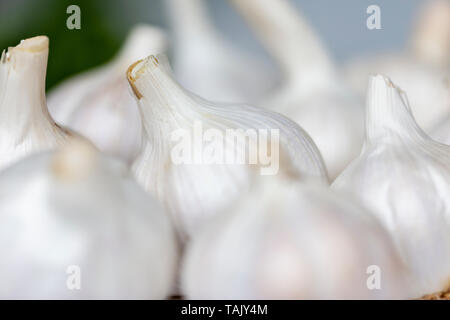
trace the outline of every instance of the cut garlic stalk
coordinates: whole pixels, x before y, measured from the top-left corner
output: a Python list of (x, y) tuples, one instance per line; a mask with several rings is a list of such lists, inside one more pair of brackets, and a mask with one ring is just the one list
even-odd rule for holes
[(147, 195), (129, 175), (127, 167), (113, 159), (102, 156), (90, 145), (75, 141), (59, 151), (39, 153), (24, 159), (0, 173), (0, 253), (3, 258), (0, 267), (0, 299), (162, 299), (167, 297), (174, 284), (177, 255), (176, 238), (169, 221), (157, 202)]
[(316, 143), (323, 156), (330, 175), (332, 179), (353, 159), (358, 155), (363, 139), (363, 109), (359, 102), (342, 83), (320, 40), (301, 14), (285, 0), (231, 0), (238, 10), (248, 22), (262, 41), (267, 50), (274, 58), (284, 73), (285, 81), (279, 88), (261, 101), (260, 105), (289, 116), (304, 128), (311, 136)]
[(395, 52), (354, 59), (346, 68), (346, 76), (353, 87), (361, 96), (365, 95), (367, 87), (367, 80), (370, 74), (376, 73), (387, 74), (404, 90), (408, 93), (411, 104), (412, 112), (417, 122), (427, 133), (431, 134), (433, 129), (444, 117), (448, 111), (448, 88), (445, 82), (450, 78), (450, 0), (429, 0), (423, 11), (423, 16), (418, 18), (419, 22), (411, 41), (413, 45), (402, 52)]
[(0, 62), (0, 169), (31, 153), (54, 148), (63, 145), (73, 133), (57, 125), (48, 112), (45, 97), (45, 80), (48, 55), (49, 39), (45, 36), (38, 36), (21, 41), (16, 47), (10, 47), (7, 52), (3, 51)]
[(167, 45), (167, 40), (163, 31), (158, 28), (146, 25), (138, 25), (132, 30), (119, 54), (110, 62), (103, 66), (76, 76), (67, 80), (50, 92), (48, 100), (49, 110), (57, 122), (65, 125), (81, 133), (90, 139), (103, 152), (117, 156), (127, 161), (132, 161), (140, 148), (141, 138), (141, 120), (133, 98), (128, 89), (128, 85), (125, 76), (126, 70), (131, 63), (152, 53), (161, 53), (166, 51)]
[(369, 88), (367, 102), (366, 139), (362, 154), (349, 165), (333, 184), (334, 189), (341, 189), (351, 192), (364, 202), (381, 221), (391, 234), (405, 263), (412, 271), (417, 287), (412, 291), (416, 297), (447, 289), (450, 278), (450, 147), (433, 141), (420, 129), (412, 115), (405, 93), (396, 88), (388, 78), (379, 75), (371, 78)]
[(231, 212), (216, 217), (194, 236), (187, 249), (182, 268), (182, 290), (189, 299), (383, 299), (406, 298), (404, 269), (391, 243), (388, 235), (378, 223), (370, 219), (370, 214), (350, 198), (332, 191), (326, 187), (300, 183), (291, 177), (262, 177), (252, 185), (251, 191), (240, 199)]
[(192, 234), (206, 217), (213, 215), (238, 197), (245, 190), (248, 183), (248, 174), (251, 164), (264, 164), (261, 174), (276, 174), (283, 157), (291, 159), (296, 165), (295, 169), (305, 179), (311, 177), (327, 181), (326, 172), (321, 156), (314, 143), (304, 131), (292, 121), (278, 114), (246, 105), (228, 105), (209, 102), (184, 90), (173, 78), (166, 57), (160, 55), (156, 57), (151, 56), (130, 66), (128, 73), (129, 82), (137, 98), (143, 123), (143, 144), (141, 152), (132, 166), (138, 181), (149, 191), (155, 194), (166, 207), (172, 216), (183, 239)]
[(206, 0), (167, 0), (166, 2), (174, 37), (173, 66), (175, 75), (182, 85), (191, 91), (201, 96), (215, 101), (234, 102), (250, 102), (274, 86), (276, 77), (272, 69), (258, 57), (237, 48), (226, 41), (216, 29), (213, 22), (209, 18)]

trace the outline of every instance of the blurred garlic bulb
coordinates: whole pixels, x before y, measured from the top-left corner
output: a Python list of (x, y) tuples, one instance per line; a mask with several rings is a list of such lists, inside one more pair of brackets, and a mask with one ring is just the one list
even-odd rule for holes
[(420, 128), (414, 120), (405, 94), (393, 85), (388, 78), (378, 75), (371, 77), (368, 93), (366, 127), (366, 141), (360, 157), (354, 160), (335, 181), (332, 186), (336, 189), (342, 189), (354, 194), (368, 206), (390, 232), (405, 263), (412, 271), (417, 287), (414, 291), (416, 297), (446, 289), (449, 284), (450, 274), (450, 146), (441, 144), (430, 139)]
[(45, 82), (49, 45), (49, 39), (45, 36), (38, 36), (21, 41), (16, 47), (9, 47), (7, 52), (3, 51), (0, 61), (0, 169), (5, 167), (23, 157), (32, 153), (57, 147), (65, 144), (68, 137), (75, 134), (56, 124), (48, 112), (45, 96)]
[(449, 101), (448, 88), (445, 82), (450, 76), (450, 0), (431, 0), (426, 2), (422, 15), (418, 19), (416, 30), (412, 37), (412, 45), (403, 52), (378, 55), (370, 57), (363, 57), (356, 59), (349, 64), (346, 69), (347, 78), (354, 88), (364, 97), (367, 86), (367, 80), (370, 74), (378, 73), (387, 74), (404, 90), (408, 93), (411, 104), (412, 112), (419, 126), (429, 133), (441, 121), (448, 111), (448, 105)]
[(176, 239), (168, 219), (156, 201), (148, 196), (129, 175), (126, 166), (119, 162), (101, 155), (86, 143), (74, 142), (59, 151), (42, 153), (26, 158), (0, 173), (0, 255), (5, 258), (0, 265), (0, 299), (162, 299), (168, 295), (173, 286), (177, 256)]
[[(404, 298), (404, 269), (391, 244), (387, 234), (376, 221), (372, 221), (368, 213), (348, 197), (333, 192), (327, 187), (311, 184), (300, 183), (291, 177), (263, 177), (253, 184), (251, 191), (240, 199), (232, 212), (216, 217), (194, 236), (187, 249), (182, 268), (182, 289), (188, 299), (385, 299)], [(374, 270), (380, 270), (380, 290), (374, 289), (373, 275)]]
[(252, 101), (257, 97), (274, 86), (275, 82), (273, 72), (269, 66), (256, 57), (233, 46), (223, 38), (209, 18), (207, 1), (203, 0), (165, 0), (174, 36), (173, 65), (174, 73), (178, 81), (189, 90), (201, 96), (215, 101), (232, 102), (247, 102)]
[(137, 25), (130, 33), (122, 49), (114, 59), (105, 65), (73, 77), (65, 81), (49, 93), (48, 102), (50, 112), (57, 122), (67, 126), (81, 133), (92, 141), (101, 151), (121, 158), (127, 161), (132, 161), (140, 148), (141, 138), (141, 120), (133, 98), (129, 91), (127, 82), (124, 76), (128, 67), (131, 63), (152, 53), (161, 53), (166, 51), (167, 45), (167, 39), (163, 31), (158, 28), (146, 25)]
[[(157, 196), (171, 214), (183, 241), (190, 236), (207, 217), (213, 215), (232, 202), (247, 189), (250, 165), (262, 164), (261, 174), (276, 174), (283, 157), (291, 159), (295, 164), (295, 169), (304, 179), (311, 178), (327, 181), (327, 175), (321, 156), (314, 143), (304, 131), (292, 121), (278, 114), (246, 105), (231, 105), (212, 103), (188, 92), (174, 80), (165, 56), (151, 56), (132, 65), (128, 71), (128, 79), (138, 101), (144, 128), (142, 150), (133, 165), (135, 175), (144, 188)], [(280, 148), (285, 152), (280, 154)]]
[(254, 30), (268, 51), (278, 63), (284, 74), (284, 83), (268, 96), (264, 97), (260, 105), (284, 114), (297, 122), (309, 133), (317, 145), (323, 156), (330, 175), (332, 179), (353, 159), (359, 154), (363, 139), (363, 109), (359, 102), (343, 84), (318, 37), (300, 13), (285, 0), (232, 0), (235, 6)]

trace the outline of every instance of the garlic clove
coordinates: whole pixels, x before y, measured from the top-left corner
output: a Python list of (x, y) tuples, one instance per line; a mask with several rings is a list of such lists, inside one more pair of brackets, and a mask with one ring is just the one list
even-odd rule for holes
[[(166, 56), (150, 56), (131, 65), (128, 71), (128, 79), (137, 99), (143, 123), (143, 147), (132, 167), (137, 179), (145, 189), (156, 195), (168, 210), (176, 224), (182, 240), (186, 240), (206, 218), (220, 211), (247, 189), (249, 178), (249, 171), (253, 164), (264, 164), (261, 174), (276, 174), (280, 164), (285, 157), (295, 162), (295, 170), (305, 179), (318, 179), (327, 183), (327, 174), (320, 153), (314, 143), (300, 127), (290, 120), (278, 114), (247, 105), (232, 105), (213, 103), (192, 94), (181, 87), (172, 77)], [(227, 136), (228, 132), (235, 134), (240, 130), (246, 135), (243, 145), (236, 143), (234, 137)], [(247, 152), (256, 150), (259, 154), (253, 163)], [(269, 156), (267, 166), (261, 157), (262, 153)], [(216, 156), (212, 161), (207, 159), (208, 151)], [(204, 137), (212, 133), (217, 134), (213, 140)], [(246, 157), (241, 163), (237, 157), (242, 154)], [(182, 154), (183, 159), (177, 159), (178, 154)], [(264, 151), (264, 143), (268, 144)]]
[[(262, 177), (254, 182), (249, 193), (241, 197), (230, 212), (214, 218), (197, 233), (193, 237), (187, 248), (182, 267), (182, 289), (188, 299), (385, 299), (406, 298), (404, 269), (391, 243), (388, 235), (363, 207), (349, 197), (332, 191), (327, 187), (297, 181), (291, 177)], [(381, 269), (381, 290), (370, 290), (367, 284), (371, 275), (368, 271), (371, 265)]]
[(447, 289), (450, 277), (450, 192), (450, 147), (431, 140), (418, 125), (413, 117), (405, 93), (399, 89), (386, 77), (378, 75), (371, 77), (368, 91), (366, 125), (366, 140), (361, 155), (350, 164), (331, 186), (335, 189), (345, 190), (360, 199), (382, 223), (390, 233), (403, 260), (414, 276), (414, 286), (410, 294), (417, 297)]
[(130, 32), (123, 47), (114, 59), (105, 65), (78, 75), (65, 81), (49, 93), (49, 108), (51, 113), (57, 121), (81, 133), (90, 139), (101, 151), (118, 157), (129, 162), (133, 160), (140, 147), (142, 130), (140, 117), (133, 98), (128, 89), (128, 84), (124, 75), (130, 63), (151, 53), (158, 53), (165, 52), (168, 46), (166, 34), (159, 28), (147, 25), (137, 25)]
[(23, 40), (15, 47), (8, 48), (8, 52), (3, 52), (0, 63), (0, 169), (9, 165), (29, 154), (58, 147), (64, 145), (69, 137), (76, 136), (73, 132), (57, 125), (48, 112), (45, 97), (45, 80), (49, 46), (49, 39), (44, 35)]
[(92, 146), (80, 141), (69, 142), (62, 150), (36, 154), (22, 160), (0, 173), (0, 253), (5, 258), (0, 265), (0, 298), (5, 299), (164, 299), (170, 294), (174, 283), (178, 252), (174, 233), (169, 220), (158, 203), (146, 194), (131, 177), (126, 166), (117, 160), (99, 154)]
[(174, 39), (173, 48), (173, 67), (176, 78), (185, 88), (201, 96), (214, 101), (235, 102), (245, 102), (254, 101), (258, 96), (274, 87), (277, 80), (277, 76), (270, 66), (257, 56), (234, 46), (225, 39), (216, 28), (208, 13), (207, 0), (169, 0), (165, 2)]
[(363, 141), (363, 108), (357, 99), (344, 84), (320, 39), (298, 10), (285, 0), (233, 0), (232, 2), (253, 29), (265, 47), (283, 71), (284, 81), (278, 88), (267, 96), (263, 96), (258, 104), (271, 110), (279, 112), (293, 119), (308, 132), (316, 143), (323, 156), (331, 178), (334, 179), (345, 167), (352, 160), (358, 155)]

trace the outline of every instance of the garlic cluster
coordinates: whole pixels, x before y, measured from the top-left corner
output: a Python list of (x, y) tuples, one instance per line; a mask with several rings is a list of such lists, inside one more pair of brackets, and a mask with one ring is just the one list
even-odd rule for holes
[[(183, 241), (189, 237), (207, 217), (212, 216), (231, 203), (242, 193), (247, 190), (249, 179), (249, 171), (252, 165), (262, 165), (261, 174), (276, 174), (280, 163), (289, 158), (295, 165), (295, 170), (305, 179), (317, 179), (327, 182), (327, 174), (320, 153), (314, 143), (304, 131), (292, 121), (276, 113), (246, 105), (232, 105), (213, 103), (203, 99), (185, 90), (174, 80), (165, 56), (151, 56), (132, 65), (128, 71), (128, 79), (137, 99), (143, 123), (143, 141), (142, 150), (132, 166), (137, 179), (145, 189), (156, 195), (170, 213)], [(243, 137), (245, 141), (236, 142), (239, 136)], [(243, 135), (233, 136), (241, 131)]]
[(369, 213), (347, 196), (331, 191), (328, 187), (296, 181), (292, 176), (263, 177), (254, 182), (248, 195), (241, 197), (231, 212), (216, 217), (194, 236), (187, 249), (182, 269), (182, 288), (188, 299), (397, 299), (406, 297), (406, 279), (404, 269), (387, 234), (376, 220), (372, 220)]
[(101, 155), (88, 144), (74, 141), (61, 150), (36, 154), (26, 158), (0, 173), (0, 253), (3, 258), (0, 267), (0, 299), (161, 299), (168, 296), (174, 283), (177, 255), (176, 238), (168, 218), (155, 200), (150, 197), (133, 181), (125, 165), (113, 159)]
[(388, 74), (401, 88), (407, 92), (411, 103), (412, 112), (417, 122), (427, 133), (431, 134), (432, 130), (443, 118), (447, 114), (449, 101), (448, 88), (446, 84), (450, 76), (450, 2), (446, 0), (430, 0), (418, 21), (416, 31), (412, 36), (412, 46), (403, 52), (357, 58), (346, 67), (346, 76), (356, 91), (363, 96), (367, 87), (367, 77), (372, 74)]
[(65, 81), (49, 93), (48, 102), (50, 112), (57, 122), (75, 130), (90, 139), (101, 151), (121, 158), (128, 162), (132, 161), (140, 148), (142, 128), (139, 113), (133, 98), (128, 89), (128, 84), (124, 75), (129, 65), (133, 62), (152, 53), (161, 53), (166, 51), (168, 44), (165, 33), (159, 28), (146, 25), (138, 25), (132, 29), (122, 49), (114, 59), (105, 65), (78, 75)]
[(173, 48), (173, 64), (174, 74), (181, 84), (189, 90), (201, 96), (214, 101), (233, 102), (241, 102), (246, 103), (252, 101), (275, 85), (276, 77), (271, 67), (256, 56), (237, 48), (223, 38), (209, 18), (206, 0), (166, 0), (166, 4), (174, 39)]
[(331, 178), (336, 177), (347, 164), (358, 155), (363, 141), (363, 108), (358, 100), (343, 83), (320, 40), (301, 14), (285, 0), (232, 0), (235, 6), (252, 27), (268, 51), (279, 65), (284, 75), (284, 83), (276, 90), (263, 98), (259, 105), (281, 113), (293, 119), (309, 133), (317, 145), (323, 156)]
[(413, 117), (405, 93), (395, 87), (389, 79), (380, 75), (371, 77), (368, 91), (366, 125), (366, 139), (361, 155), (349, 165), (333, 184), (333, 188), (344, 190), (353, 194), (366, 204), (373, 213), (389, 231), (404, 262), (414, 275), (414, 287), (411, 292), (416, 297), (448, 289), (450, 276), (450, 146), (441, 144), (430, 139), (420, 128)]
[(3, 51), (0, 61), (0, 169), (5, 167), (25, 156), (35, 152), (51, 149), (65, 144), (68, 138), (75, 134), (70, 131), (57, 125), (48, 112), (45, 97), (45, 82), (49, 45), (49, 39), (43, 35), (21, 41), (16, 47), (10, 47), (7, 52)]

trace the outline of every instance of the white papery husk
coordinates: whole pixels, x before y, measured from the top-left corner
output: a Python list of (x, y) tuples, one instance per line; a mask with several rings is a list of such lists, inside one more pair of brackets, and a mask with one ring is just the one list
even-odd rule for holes
[(139, 187), (130, 175), (126, 166), (118, 161), (101, 155), (85, 144), (74, 142), (61, 151), (40, 153), (26, 158), (0, 173), (0, 253), (3, 258), (0, 267), (0, 298), (6, 299), (165, 299), (173, 288), (177, 258), (176, 236), (168, 218), (158, 203)]
[(435, 140), (445, 144), (450, 145), (450, 114), (446, 119), (439, 124), (432, 132), (432, 136)]
[(431, 140), (420, 128), (415, 121), (404, 93), (393, 85), (389, 78), (379, 75), (371, 78), (368, 91), (366, 127), (366, 140), (360, 157), (354, 160), (335, 181), (332, 187), (350, 192), (367, 205), (389, 231), (404, 262), (414, 275), (415, 289), (410, 292), (417, 297), (447, 289), (450, 281), (450, 147)]
[(256, 55), (237, 47), (222, 36), (209, 16), (206, 0), (167, 0), (166, 4), (174, 39), (173, 48), (173, 68), (175, 76), (182, 86), (194, 93), (214, 101), (247, 103), (253, 101), (262, 94), (274, 87), (278, 79), (272, 67)]
[(38, 36), (21, 41), (16, 47), (9, 47), (7, 52), (3, 51), (0, 61), (0, 169), (9, 165), (29, 154), (58, 147), (64, 145), (69, 137), (75, 134), (68, 130), (57, 125), (48, 112), (45, 97), (45, 82), (49, 45), (49, 39), (45, 36)]
[[(247, 105), (230, 105), (213, 103), (196, 96), (182, 88), (173, 78), (165, 56), (151, 56), (130, 66), (128, 73), (129, 81), (137, 98), (143, 122), (144, 138), (142, 150), (133, 165), (133, 170), (137, 179), (147, 190), (156, 195), (170, 213), (183, 241), (187, 239), (207, 217), (215, 214), (235, 200), (243, 192), (247, 190), (249, 179), (250, 162), (248, 156), (241, 165), (236, 161), (227, 161), (226, 156), (238, 154), (241, 148), (225, 137), (220, 146), (214, 138), (207, 141), (203, 136), (200, 145), (211, 153), (223, 154), (223, 162), (207, 160), (204, 151), (198, 160), (194, 158), (179, 162), (174, 162), (175, 147), (180, 143), (174, 139), (174, 133), (184, 130), (185, 135), (191, 139), (193, 153), (197, 153), (200, 147), (196, 146), (196, 123), (201, 123), (204, 132), (211, 128), (225, 135), (227, 129), (279, 130), (279, 146), (277, 141), (272, 141), (270, 131), (267, 143), (274, 153), (281, 149), (285, 153), (278, 155), (281, 162), (285, 156), (295, 163), (295, 169), (303, 179), (317, 179), (327, 182), (327, 174), (320, 153), (312, 140), (301, 128), (292, 121), (278, 114)], [(254, 139), (250, 139), (246, 146), (253, 146)], [(274, 155), (272, 163), (276, 165), (276, 159)], [(263, 135), (258, 133), (260, 140)]]
[(324, 158), (331, 179), (335, 178), (345, 167), (352, 160), (358, 155), (363, 142), (363, 120), (364, 116), (362, 104), (343, 82), (337, 70), (317, 34), (298, 10), (285, 0), (233, 0), (232, 2), (253, 29), (267, 50), (283, 72), (284, 81), (277, 89), (261, 97), (257, 104), (283, 114), (294, 120), (307, 131), (316, 143)]
[(159, 28), (147, 25), (137, 25), (130, 32), (123, 47), (116, 57), (104, 65), (70, 78), (50, 91), (48, 97), (48, 103), (50, 112), (57, 122), (73, 129), (87, 137), (103, 152), (119, 157), (126, 161), (131, 162), (139, 151), (142, 131), (140, 116), (133, 97), (130, 93), (125, 75), (128, 66), (135, 61), (150, 54), (162, 53), (166, 51), (168, 45), (165, 33)]
[[(370, 214), (348, 196), (333, 192), (327, 186), (296, 181), (290, 177), (286, 179), (279, 176), (258, 178), (249, 194), (242, 197), (229, 213), (214, 218), (194, 236), (188, 246), (182, 267), (182, 290), (188, 299), (393, 299), (406, 297), (404, 269), (391, 243), (388, 235), (376, 220), (371, 219)], [(380, 290), (373, 290), (371, 276), (373, 266), (380, 268)]]
[(345, 70), (345, 75), (354, 89), (363, 97), (366, 93), (368, 76), (375, 73), (388, 74), (404, 90), (408, 93), (411, 104), (412, 113), (420, 127), (430, 134), (435, 126), (440, 123), (448, 112), (448, 106), (450, 102), (448, 92), (448, 80), (450, 76), (450, 2), (446, 0), (433, 0), (427, 1), (417, 20), (417, 24), (410, 40), (411, 45), (402, 52), (394, 52), (356, 58), (348, 64)]

